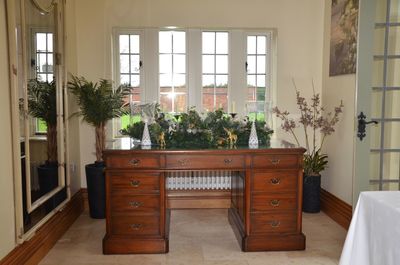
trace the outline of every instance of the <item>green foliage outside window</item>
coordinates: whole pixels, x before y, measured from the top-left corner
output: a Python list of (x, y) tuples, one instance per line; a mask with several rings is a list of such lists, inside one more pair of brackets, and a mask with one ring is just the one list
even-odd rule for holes
[(47, 127), (46, 122), (42, 119), (38, 118), (37, 120), (36, 118), (36, 133), (46, 133), (47, 131)]

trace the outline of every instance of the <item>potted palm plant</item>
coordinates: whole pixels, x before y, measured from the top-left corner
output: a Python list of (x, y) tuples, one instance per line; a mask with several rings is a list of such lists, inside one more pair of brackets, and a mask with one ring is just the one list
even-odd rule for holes
[(105, 165), (102, 156), (103, 150), (105, 149), (106, 131), (106, 123), (113, 118), (120, 117), (129, 112), (129, 108), (125, 106), (125, 97), (130, 94), (130, 88), (124, 85), (119, 86), (116, 90), (113, 88), (112, 84), (109, 80), (101, 79), (99, 83), (88, 82), (84, 77), (71, 76), (71, 80), (68, 84), (69, 89), (76, 98), (80, 110), (76, 114), (82, 116), (84, 121), (93, 126), (95, 130), (95, 147), (96, 161), (92, 164), (86, 165), (85, 168), (89, 203), (90, 215), (93, 218), (105, 218), (105, 178), (104, 173)]
[[(344, 107), (342, 102), (335, 108), (333, 112), (326, 112), (325, 108), (321, 106), (320, 98), (319, 94), (314, 93), (311, 99), (311, 104), (308, 103), (305, 98), (301, 96), (294, 81), (293, 82), (296, 92), (296, 97), (298, 108), (300, 112), (300, 118), (298, 122), (292, 119), (288, 111), (282, 111), (277, 107), (273, 108), (273, 113), (275, 113), (276, 117), (282, 120), (282, 129), (292, 135), (298, 146), (302, 146), (301, 145), (294, 129), (301, 126), (304, 133), (306, 152), (304, 156), (303, 200), (303, 212), (315, 213), (320, 211), (320, 197), (321, 173), (326, 167), (328, 163), (328, 156), (322, 153), (323, 145), (327, 136), (331, 135), (335, 131), (334, 127), (339, 121), (339, 117), (342, 112)], [(318, 144), (317, 140), (319, 132), (322, 137)]]
[(38, 169), (39, 183), (41, 195), (43, 195), (57, 187), (58, 183), (57, 138), (57, 113), (56, 90), (56, 85), (55, 81), (49, 82), (42, 81), (35, 79), (31, 79), (28, 83), (28, 113), (33, 117), (41, 120), (46, 123), (47, 159), (44, 164), (39, 166)]

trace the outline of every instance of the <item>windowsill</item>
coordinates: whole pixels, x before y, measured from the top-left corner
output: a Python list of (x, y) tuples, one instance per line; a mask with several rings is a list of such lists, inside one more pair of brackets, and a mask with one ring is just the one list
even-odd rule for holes
[(47, 141), (47, 137), (44, 135), (33, 135), (35, 136), (30, 136), (29, 139), (31, 141)]

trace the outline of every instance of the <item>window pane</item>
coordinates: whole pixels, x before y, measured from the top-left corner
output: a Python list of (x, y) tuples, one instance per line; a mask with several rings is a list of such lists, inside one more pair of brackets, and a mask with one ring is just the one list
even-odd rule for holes
[(215, 53), (215, 33), (213, 32), (203, 32), (202, 35), (202, 53), (205, 54), (211, 54)]
[(248, 36), (247, 39), (247, 54), (256, 54), (256, 36)]
[(121, 74), (120, 77), (120, 84), (126, 84), (130, 85), (129, 75), (127, 74)]
[(226, 75), (216, 75), (216, 87), (222, 87), (227, 88), (228, 86), (228, 76)]
[(53, 73), (54, 70), (53, 65), (53, 53), (48, 53), (47, 56), (47, 64), (46, 69), (47, 71), (45, 72), (52, 73)]
[(253, 87), (257, 86), (256, 85), (256, 76), (254, 75), (249, 75), (248, 74), (247, 79), (248, 86)]
[(47, 36), (47, 51), (49, 52), (53, 52), (53, 35), (52, 33), (48, 33)]
[(257, 36), (257, 54), (266, 54), (266, 37), (264, 36)]
[(45, 53), (42, 53), (38, 54), (38, 65), (37, 63), (38, 68), (38, 72), (48, 72), (47, 69), (47, 54)]
[(175, 103), (174, 101), (175, 108), (174, 112), (185, 112), (187, 111), (186, 106), (186, 94), (177, 94), (179, 95), (175, 95)]
[(256, 88), (254, 87), (248, 87), (248, 91), (247, 98), (248, 101), (255, 101), (256, 99)]
[(160, 87), (171, 87), (172, 85), (172, 74), (160, 74)]
[(119, 52), (122, 53), (129, 53), (129, 35), (120, 35), (119, 38)]
[(256, 73), (256, 56), (247, 56), (247, 72), (251, 74), (254, 73)]
[(207, 88), (203, 88), (202, 101), (203, 110), (206, 111), (210, 111), (214, 110), (215, 106), (214, 105), (214, 88), (209, 88), (209, 87)]
[(213, 73), (215, 72), (214, 63), (214, 55), (203, 55), (203, 61), (202, 63), (203, 73)]
[(160, 31), (159, 34), (159, 52), (162, 53), (172, 53), (172, 33), (167, 31)]
[(129, 55), (120, 55), (120, 73), (129, 73)]
[(172, 73), (172, 55), (170, 54), (160, 54), (159, 58), (160, 62), (160, 73)]
[(176, 92), (186, 92), (186, 87), (185, 89), (186, 81), (185, 79), (186, 75), (184, 74), (175, 74), (173, 80), (173, 82), (175, 89)]
[(130, 86), (133, 87), (139, 87), (140, 83), (140, 76), (138, 75), (131, 75), (131, 82)]
[(171, 88), (173, 87), (161, 87), (160, 89), (160, 93), (163, 94), (168, 94), (166, 93), (171, 94), (173, 89)]
[(43, 52), (47, 51), (46, 46), (46, 33), (37, 33), (36, 36), (36, 47), (37, 51)]
[(264, 75), (257, 75), (257, 87), (265, 87), (265, 82), (266, 76)]
[(265, 87), (257, 87), (256, 93), (257, 93), (256, 97), (257, 101), (262, 101), (262, 104), (265, 100)]
[(226, 32), (217, 32), (216, 35), (216, 53), (219, 54), (228, 54), (228, 33)]
[(161, 94), (160, 97), (160, 107), (163, 112), (172, 112), (172, 97), (168, 94)]
[(176, 53), (185, 53), (186, 51), (186, 40), (185, 36), (186, 34), (185, 32), (175, 31), (177, 32), (173, 32), (173, 52)]
[(186, 71), (186, 56), (184, 55), (173, 55), (173, 65), (174, 69), (173, 72), (176, 73), (185, 73)]
[(139, 36), (140, 35), (130, 35), (130, 53), (134, 53), (139, 54), (140, 49)]
[(266, 72), (265, 73), (266, 57), (263, 55), (259, 56), (257, 56), (257, 73), (260, 74), (265, 74)]
[(229, 73), (228, 72), (228, 56), (226, 55), (217, 55), (216, 58), (216, 73), (225, 74)]
[(37, 74), (37, 77), (39, 81), (47, 81), (47, 75), (45, 74)]
[(214, 87), (214, 75), (203, 75), (202, 84), (203, 87)]
[(140, 69), (139, 62), (140, 64), (139, 60), (140, 62), (139, 57), (139, 55), (131, 55), (131, 73), (139, 73)]

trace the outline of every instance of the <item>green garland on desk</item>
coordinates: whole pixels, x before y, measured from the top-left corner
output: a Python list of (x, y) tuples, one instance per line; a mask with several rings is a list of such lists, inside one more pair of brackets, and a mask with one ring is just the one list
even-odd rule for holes
[[(222, 146), (228, 146), (227, 136), (227, 130), (238, 136), (236, 145), (241, 146), (247, 146), (250, 134), (252, 122), (247, 119), (240, 120), (232, 119), (232, 117), (221, 109), (206, 113), (203, 119), (194, 108), (190, 108), (187, 113), (183, 113), (167, 118), (166, 115), (157, 111), (155, 115), (155, 122), (149, 126), (149, 129), (152, 143), (158, 143), (160, 134), (164, 134), (166, 147), (173, 148), (208, 148)], [(261, 145), (268, 145), (273, 131), (267, 127), (265, 121), (255, 121), (260, 146)], [(141, 139), (144, 127), (144, 122), (139, 122), (128, 125), (126, 129), (121, 130), (121, 134), (129, 136), (132, 138)]]

